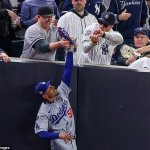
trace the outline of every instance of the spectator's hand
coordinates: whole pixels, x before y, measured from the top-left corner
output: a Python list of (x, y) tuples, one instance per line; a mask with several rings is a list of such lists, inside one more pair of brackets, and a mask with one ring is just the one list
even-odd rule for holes
[(99, 38), (103, 36), (104, 33), (101, 29), (97, 29), (97, 31), (96, 29), (90, 37), (92, 42), (96, 45), (99, 40)]
[(140, 53), (140, 54), (144, 53), (142, 48), (138, 48), (137, 50), (136, 48), (136, 53)]
[(5, 63), (10, 62), (10, 59), (7, 54), (3, 53), (0, 54), (0, 59), (2, 59)]
[(71, 43), (67, 40), (63, 39), (62, 38), (59, 42), (62, 48), (63, 47), (67, 49), (69, 48), (70, 44)]
[(70, 134), (64, 132), (59, 134), (59, 138), (65, 141), (66, 145), (70, 140), (71, 142), (74, 138), (74, 136)]
[(104, 33), (105, 32), (100, 29), (98, 29), (94, 31), (93, 34), (94, 35), (98, 35), (96, 36), (102, 37)]
[(8, 11), (8, 15), (10, 16), (12, 21), (14, 21), (18, 19), (18, 17), (16, 13), (10, 10), (6, 10)]
[(134, 62), (135, 60), (136, 62), (136, 57), (133, 56), (127, 59), (129, 60), (126, 61), (126, 65), (128, 65)]
[(120, 22), (121, 21), (125, 21), (129, 19), (130, 18), (132, 14), (131, 13), (127, 13), (127, 10), (125, 9), (118, 17)]

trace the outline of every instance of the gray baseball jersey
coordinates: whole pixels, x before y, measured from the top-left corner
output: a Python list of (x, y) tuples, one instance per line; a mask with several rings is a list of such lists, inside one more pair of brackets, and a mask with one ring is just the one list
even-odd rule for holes
[(85, 28), (92, 24), (93, 23), (97, 23), (97, 21), (96, 17), (89, 13), (83, 17), (79, 17), (79, 15), (78, 15), (73, 12), (69, 12), (67, 13), (61, 17), (58, 21), (58, 27), (62, 27), (63, 28), (69, 33), (69, 35), (75, 38), (77, 43), (77, 50), (74, 54), (73, 57), (74, 55), (74, 63), (77, 64), (83, 49), (82, 38), (83, 40), (83, 35)]
[[(72, 111), (68, 97), (68, 96), (70, 92), (70, 88), (63, 82), (62, 81), (60, 85), (57, 89), (57, 90), (59, 94), (54, 102), (55, 103), (42, 103), (38, 113), (35, 125), (35, 133), (37, 133), (41, 131), (60, 132), (66, 132), (72, 134), (70, 135), (75, 135), (75, 125), (73, 113)], [(72, 141), (66, 144), (62, 139), (56, 139), (51, 141), (51, 149), (54, 150), (77, 150), (76, 144), (75, 140)]]
[(90, 38), (91, 34), (96, 30), (101, 28), (98, 27), (100, 26), (99, 23), (93, 23), (93, 24), (86, 28), (84, 33), (83, 40), (83, 50), (79, 60), (79, 64), (86, 63), (93, 64), (97, 64), (110, 65), (112, 56), (114, 49), (117, 45), (122, 43), (123, 42), (123, 38), (121, 34), (118, 32), (112, 30), (112, 28), (109, 32), (105, 32), (105, 38), (100, 37), (98, 44), (96, 45), (93, 44)]
[(34, 49), (33, 46), (37, 41), (42, 39), (46, 40), (47, 43), (51, 43), (56, 42), (60, 40), (60, 36), (58, 32), (57, 27), (53, 26), (50, 26), (50, 28), (48, 32), (47, 32), (43, 29), (40, 27), (38, 23), (37, 23), (33, 25), (28, 28), (25, 34), (24, 44), (23, 51), (21, 57), (21, 58), (36, 59), (46, 60), (53, 61), (55, 60), (55, 53), (56, 53), (55, 51), (51, 52), (49, 52), (43, 53), (39, 51)]

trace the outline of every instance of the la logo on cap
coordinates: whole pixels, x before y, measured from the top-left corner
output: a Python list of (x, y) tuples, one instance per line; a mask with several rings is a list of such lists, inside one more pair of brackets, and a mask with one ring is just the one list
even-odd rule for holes
[(142, 30), (142, 28), (139, 29)]

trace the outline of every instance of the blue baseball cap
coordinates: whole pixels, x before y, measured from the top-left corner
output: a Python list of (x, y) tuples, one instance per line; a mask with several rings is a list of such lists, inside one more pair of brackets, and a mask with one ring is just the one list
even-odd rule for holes
[(118, 23), (116, 15), (112, 12), (106, 12), (102, 13), (100, 18), (97, 19), (99, 20), (97, 21), (102, 22), (108, 25), (113, 25)]
[(50, 80), (47, 82), (38, 82), (36, 86), (35, 87), (35, 92), (41, 95), (45, 95), (44, 94), (48, 88), (51, 84), (50, 85), (51, 81)]
[(137, 27), (139, 28), (135, 28), (134, 31), (134, 36), (139, 33), (141, 33), (147, 36), (148, 36), (148, 30), (146, 28), (142, 27)]

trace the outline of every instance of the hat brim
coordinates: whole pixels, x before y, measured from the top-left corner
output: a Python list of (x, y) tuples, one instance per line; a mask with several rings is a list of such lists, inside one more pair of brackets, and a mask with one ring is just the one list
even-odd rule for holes
[(51, 84), (51, 80), (50, 79), (47, 83), (46, 81), (45, 87), (46, 85), (45, 92), (46, 92), (48, 88)]
[(114, 23), (115, 24), (110, 24), (106, 19), (102, 18), (98, 18), (98, 22), (102, 21), (103, 22), (108, 25), (111, 25), (118, 24), (117, 18)]
[(148, 38), (148, 34), (146, 34), (146, 33), (142, 31), (139, 31), (135, 33), (134, 34), (135, 37), (138, 33), (140, 33), (147, 36)]

